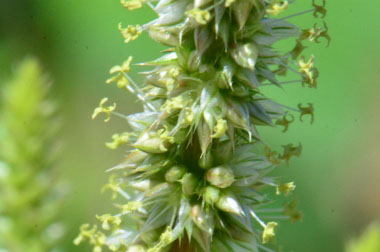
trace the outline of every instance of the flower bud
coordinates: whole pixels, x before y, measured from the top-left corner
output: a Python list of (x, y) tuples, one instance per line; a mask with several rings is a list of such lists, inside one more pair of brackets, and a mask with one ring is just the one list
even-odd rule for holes
[(144, 132), (135, 143), (134, 146), (135, 147), (145, 152), (154, 154), (165, 153), (168, 149), (170, 145), (173, 141), (172, 137), (168, 137), (168, 131), (163, 129), (161, 129), (156, 132)]
[(203, 200), (209, 204), (213, 204), (217, 202), (219, 198), (220, 191), (221, 190), (217, 188), (212, 186), (207, 186), (204, 191), (203, 194)]
[(218, 208), (223, 211), (239, 215), (243, 215), (243, 211), (241, 207), (236, 198), (230, 195), (224, 195), (220, 197), (216, 203), (217, 208)]
[(234, 176), (234, 175), (231, 169), (224, 166), (220, 166), (210, 169), (206, 174), (206, 178), (208, 182), (217, 187), (221, 188), (225, 188), (229, 186), (235, 181)]
[(177, 46), (179, 42), (177, 37), (169, 32), (168, 30), (161, 27), (152, 26), (151, 25), (147, 31), (149, 36), (154, 40), (165, 45), (170, 46)]
[(270, 222), (265, 226), (264, 231), (262, 237), (262, 242), (265, 244), (273, 240), (275, 236), (275, 231), (274, 231), (278, 224), (275, 222)]
[(181, 182), (182, 182), (182, 190), (185, 195), (189, 196), (195, 193), (196, 188), (198, 184), (198, 180), (193, 174), (189, 173), (188, 173), (184, 175)]
[(246, 44), (239, 44), (232, 50), (231, 51), (231, 55), (237, 64), (245, 68), (248, 68), (254, 71), (258, 56), (258, 50), (257, 46), (253, 43), (248, 43)]
[(188, 170), (182, 165), (175, 165), (166, 172), (165, 177), (166, 181), (172, 183), (177, 181), (181, 179), (186, 172)]

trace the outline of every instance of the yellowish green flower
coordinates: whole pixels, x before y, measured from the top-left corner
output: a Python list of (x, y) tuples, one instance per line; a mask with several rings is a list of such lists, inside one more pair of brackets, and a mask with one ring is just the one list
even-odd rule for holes
[(116, 109), (116, 105), (115, 103), (112, 105), (106, 107), (104, 106), (105, 104), (108, 100), (108, 98), (103, 98), (100, 102), (99, 107), (97, 107), (94, 111), (92, 115), (92, 119), (95, 119), (99, 114), (104, 113), (106, 114), (106, 117), (104, 121), (107, 122), (109, 121), (111, 116), (111, 112), (112, 112)]
[(279, 225), (275, 222), (270, 222), (268, 223), (267, 223), (264, 229), (263, 235), (262, 236), (262, 240), (264, 244), (265, 244), (273, 240), (275, 236), (275, 228)]
[(135, 10), (141, 8), (146, 1), (147, 0), (121, 0), (121, 3), (123, 7), (128, 9), (129, 10)]
[(287, 9), (288, 5), (289, 4), (287, 0), (274, 0), (269, 6), (266, 10), (268, 14), (270, 14), (276, 16), (283, 12)]
[(197, 8), (190, 10), (184, 13), (188, 16), (188, 17), (195, 20), (198, 24), (205, 25), (210, 20), (211, 16), (209, 12), (205, 10), (202, 10), (198, 8)]
[(131, 55), (126, 61), (125, 60), (121, 66), (117, 65), (111, 68), (110, 73), (111, 74), (116, 74), (116, 75), (107, 80), (106, 83), (109, 84), (113, 82), (116, 82), (118, 87), (120, 88), (127, 89), (127, 87), (130, 83), (126, 75), (130, 70), (130, 65), (133, 58)]
[(129, 43), (131, 41), (135, 40), (141, 35), (142, 31), (142, 30), (141, 26), (137, 25), (133, 26), (134, 25), (128, 25), (127, 28), (122, 28), (122, 24), (120, 23), (119, 22), (118, 28), (122, 35), (125, 40), (124, 41), (125, 43)]
[(296, 186), (295, 186), (294, 182), (290, 182), (290, 183), (279, 184), (276, 189), (276, 194), (279, 195), (282, 193), (284, 193), (286, 197), (287, 196), (291, 193), (290, 192), (294, 190)]

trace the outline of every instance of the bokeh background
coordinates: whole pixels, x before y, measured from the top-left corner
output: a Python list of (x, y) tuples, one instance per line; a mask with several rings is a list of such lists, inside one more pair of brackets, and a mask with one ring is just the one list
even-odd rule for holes
[[(317, 55), (316, 63), (321, 73), (318, 89), (302, 88), (298, 86), (287, 86), (285, 91), (274, 88), (267, 89), (265, 93), (293, 107), (300, 102), (312, 102), (316, 108), (315, 123), (310, 125), (308, 120), (294, 123), (288, 132), (283, 134), (280, 129), (261, 129), (262, 133), (274, 147), (279, 149), (282, 144), (303, 142), (304, 151), (301, 157), (292, 161), (289, 167), (280, 167), (279, 174), (288, 180), (294, 180), (297, 186), (296, 191), (300, 209), (304, 212), (304, 222), (291, 225), (286, 222), (280, 224), (278, 240), (285, 251), (307, 252), (330, 252), (343, 251), (346, 240), (356, 236), (372, 221), (380, 218), (380, 82), (380, 38), (379, 19), (380, 1), (331, 0), (327, 2), (328, 12), (326, 19), (332, 39), (331, 46), (326, 49), (323, 39), (321, 45), (311, 44), (307, 52)], [(71, 189), (62, 210), (62, 219), (66, 224), (68, 233), (63, 242), (68, 252), (89, 251), (82, 247), (75, 247), (72, 242), (81, 223), (95, 221), (95, 215), (113, 209), (109, 195), (100, 195), (100, 189), (107, 179), (106, 169), (118, 163), (126, 150), (112, 151), (104, 147), (104, 142), (109, 140), (112, 133), (125, 131), (127, 124), (116, 117), (106, 124), (100, 120), (92, 121), (90, 116), (101, 98), (106, 96), (117, 102), (120, 112), (127, 114), (141, 109), (135, 97), (113, 86), (105, 85), (109, 68), (124, 61), (129, 55), (133, 55), (136, 63), (156, 58), (162, 48), (145, 36), (125, 46), (117, 28), (119, 22), (126, 24), (144, 23), (155, 17), (148, 7), (134, 12), (129, 12), (121, 7), (118, 0), (93, 0), (89, 1), (67, 0), (56, 1), (48, 0), (0, 0), (0, 93), (2, 83), (11, 73), (15, 65), (27, 55), (35, 55), (40, 59), (45, 69), (54, 79), (52, 94), (61, 104), (60, 112), (63, 122), (60, 139), (62, 146), (61, 159), (58, 171), (62, 179), (69, 183)], [(315, 21), (311, 14), (291, 19), (302, 28), (311, 27)], [(298, 0), (287, 13), (294, 13), (311, 8), (311, 0)], [(132, 75), (141, 80), (136, 69)]]

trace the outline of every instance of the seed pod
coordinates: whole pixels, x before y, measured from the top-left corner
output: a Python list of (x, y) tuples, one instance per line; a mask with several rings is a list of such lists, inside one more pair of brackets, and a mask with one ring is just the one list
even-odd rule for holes
[(206, 174), (206, 178), (208, 182), (217, 187), (221, 188), (225, 188), (229, 186), (235, 181), (233, 171), (229, 168), (225, 166), (221, 166), (210, 169)]
[(217, 202), (219, 198), (220, 191), (221, 190), (217, 188), (212, 186), (208, 186), (204, 189), (203, 196), (203, 200), (209, 204), (211, 204), (211, 205)]
[(181, 179), (186, 172), (188, 170), (182, 165), (175, 165), (166, 172), (165, 177), (166, 181), (172, 183), (177, 181)]
[(193, 174), (189, 173), (188, 173), (184, 175), (181, 182), (182, 182), (182, 190), (185, 195), (189, 196), (195, 193), (196, 188), (198, 184), (198, 180)]
[(235, 197), (231, 195), (222, 195), (216, 203), (217, 208), (218, 208), (223, 211), (239, 215), (243, 215), (243, 211), (240, 205)]

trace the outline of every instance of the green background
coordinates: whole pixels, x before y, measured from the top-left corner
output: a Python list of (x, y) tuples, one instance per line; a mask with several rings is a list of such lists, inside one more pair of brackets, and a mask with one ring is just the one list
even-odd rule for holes
[[(271, 144), (279, 149), (282, 144), (302, 142), (304, 149), (303, 156), (292, 160), (290, 167), (281, 167), (278, 172), (286, 180), (294, 180), (297, 186), (296, 192), (300, 208), (304, 213), (304, 222), (291, 225), (285, 221), (280, 223), (278, 241), (285, 251), (332, 252), (343, 251), (346, 240), (361, 232), (370, 222), (380, 217), (380, 115), (379, 87), (380, 57), (379, 1), (330, 0), (327, 4), (328, 12), (326, 19), (332, 39), (329, 49), (323, 39), (321, 44), (310, 44), (306, 54), (313, 53), (316, 57), (316, 64), (321, 72), (318, 89), (302, 88), (298, 85), (285, 87), (285, 91), (274, 88), (267, 89), (266, 93), (273, 98), (290, 106), (295, 106), (300, 102), (312, 102), (315, 107), (316, 122), (311, 125), (305, 116), (305, 123), (295, 122), (287, 133), (281, 133), (281, 128), (261, 129), (262, 134)], [(145, 23), (156, 17), (148, 7), (131, 13), (121, 7), (118, 0), (94, 0), (90, 1), (76, 0), (0, 0), (0, 83), (9, 76), (15, 64), (27, 55), (35, 55), (42, 61), (45, 70), (54, 78), (53, 95), (60, 101), (61, 107), (60, 113), (63, 120), (61, 135), (59, 141), (62, 146), (59, 174), (70, 184), (71, 189), (63, 209), (62, 218), (67, 224), (67, 235), (64, 241), (68, 251), (91, 251), (82, 246), (78, 248), (72, 245), (72, 240), (76, 236), (79, 225), (84, 222), (95, 222), (95, 214), (112, 211), (112, 203), (108, 194), (100, 195), (100, 189), (107, 179), (106, 169), (118, 163), (124, 154), (124, 150), (112, 151), (105, 148), (104, 143), (109, 140), (112, 133), (124, 131), (127, 126), (125, 122), (116, 118), (105, 124), (101, 120), (91, 121), (90, 116), (101, 98), (105, 96), (118, 103), (118, 111), (127, 114), (141, 109), (135, 97), (113, 86), (104, 85), (110, 67), (121, 63), (130, 55), (134, 55), (134, 62), (140, 62), (156, 58), (162, 48), (145, 35), (126, 46), (117, 28), (118, 23), (129, 24)], [(316, 20), (309, 14), (290, 20), (303, 28), (310, 28)], [(311, 8), (311, 0), (297, 0), (287, 13), (294, 13)], [(134, 72), (137, 81), (142, 79)]]

